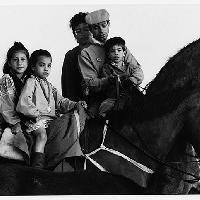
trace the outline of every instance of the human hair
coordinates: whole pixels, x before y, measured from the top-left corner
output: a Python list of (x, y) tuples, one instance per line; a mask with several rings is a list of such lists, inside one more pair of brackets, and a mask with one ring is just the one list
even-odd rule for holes
[(49, 51), (42, 49), (38, 49), (40, 50), (35, 50), (31, 55), (29, 61), (29, 66), (32, 70), (32, 67), (35, 67), (36, 63), (37, 63), (38, 59), (39, 56), (43, 56), (50, 57), (52, 60), (52, 57)]
[(75, 26), (76, 28), (79, 24), (83, 23), (86, 23), (85, 18), (85, 16), (89, 13), (82, 12), (78, 12), (80, 13), (76, 14), (71, 18), (69, 26), (72, 30), (74, 35), (75, 33)]
[[(21, 42), (17, 42), (15, 41), (13, 46), (10, 47), (7, 53), (6, 59), (5, 63), (3, 67), (3, 73), (5, 73), (5, 74), (10, 72), (10, 66), (9, 64), (12, 58), (13, 54), (19, 51), (22, 51), (26, 56), (29, 61), (29, 53), (27, 49), (25, 47)], [(27, 67), (26, 72), (29, 71), (29, 67)]]
[(114, 37), (109, 39), (108, 39), (104, 45), (104, 46), (106, 53), (108, 53), (110, 49), (111, 48), (115, 45), (118, 45), (122, 47), (123, 51), (125, 51), (125, 40), (120, 37)]

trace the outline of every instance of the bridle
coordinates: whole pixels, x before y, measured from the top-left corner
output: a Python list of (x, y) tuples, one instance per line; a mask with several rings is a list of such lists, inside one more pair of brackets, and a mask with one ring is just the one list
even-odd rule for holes
[[(114, 133), (118, 135), (124, 139), (130, 144), (139, 150), (145, 155), (158, 163), (163, 166), (168, 167), (174, 170), (183, 174), (188, 175), (194, 177), (194, 179), (188, 180), (183, 180), (184, 182), (193, 183), (198, 182), (200, 179), (200, 177), (193, 174), (179, 169), (166, 162), (161, 160), (154, 155), (144, 140), (141, 136), (140, 133), (137, 128), (133, 125), (131, 126), (135, 132), (138, 138), (142, 145), (143, 147), (144, 145), (145, 150), (140, 148), (136, 145), (128, 140), (127, 138), (123, 136), (117, 131), (107, 123), (107, 124), (105, 123), (104, 125), (107, 125)], [(123, 87), (121, 82), (119, 76), (117, 76), (116, 83), (117, 97), (117, 101), (116, 103), (118, 106), (119, 102), (119, 86)], [(185, 156), (189, 156), (194, 158), (198, 160), (196, 161), (189, 161), (191, 162), (195, 162), (199, 163), (200, 160), (199, 159), (197, 156), (194, 156), (189, 154), (185, 154)], [(143, 88), (139, 86), (143, 93), (147, 90), (148, 85), (144, 88)], [(151, 153), (148, 153), (149, 152)]]
[[(194, 183), (199, 181), (200, 179), (200, 177), (193, 174), (179, 169), (175, 167), (168, 163), (161, 160), (154, 155), (153, 155), (150, 153), (147, 152), (151, 152), (149, 148), (141, 137), (139, 132), (135, 126), (132, 126), (132, 127), (136, 133), (138, 138), (142, 144), (145, 148), (145, 150), (139, 147), (122, 135), (110, 125), (105, 121), (103, 124), (109, 128), (112, 132), (116, 134), (122, 138), (131, 145), (133, 146), (145, 155), (151, 159), (155, 161), (161, 165), (167, 167), (168, 167), (174, 170), (183, 174), (188, 175), (194, 177), (194, 179), (190, 180), (182, 180), (185, 182)], [(198, 162), (200, 161), (195, 161)], [(157, 171), (159, 171), (158, 169)]]

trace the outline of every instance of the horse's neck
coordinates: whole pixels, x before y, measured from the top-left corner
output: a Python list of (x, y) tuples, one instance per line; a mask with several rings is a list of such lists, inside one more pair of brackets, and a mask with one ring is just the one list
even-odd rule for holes
[(158, 109), (162, 108), (162, 105), (160, 105), (155, 101), (150, 102), (148, 98), (143, 97), (142, 103), (135, 106), (137, 107), (125, 111), (115, 116), (115, 125), (122, 135), (128, 139), (128, 140), (133, 141), (141, 148), (145, 150), (145, 151), (149, 151), (153, 154), (160, 158), (164, 158), (168, 153), (175, 142), (177, 136), (180, 132), (183, 127), (182, 114), (183, 116), (184, 105), (181, 104), (176, 107), (176, 109), (171, 109), (175, 107), (174, 105), (170, 108), (168, 113), (166, 110), (162, 112)]

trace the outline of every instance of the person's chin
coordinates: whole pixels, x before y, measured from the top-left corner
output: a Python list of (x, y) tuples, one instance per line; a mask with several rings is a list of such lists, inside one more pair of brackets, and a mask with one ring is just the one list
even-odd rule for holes
[(107, 42), (106, 41), (106, 37), (100, 37), (100, 39), (99, 40), (103, 43)]
[(48, 75), (44, 75), (40, 76), (40, 78), (44, 79), (48, 77)]
[(26, 70), (17, 70), (17, 74), (23, 74), (25, 71)]

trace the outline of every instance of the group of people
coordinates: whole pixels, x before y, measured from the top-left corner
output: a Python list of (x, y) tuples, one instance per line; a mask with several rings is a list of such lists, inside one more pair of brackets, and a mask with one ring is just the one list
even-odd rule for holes
[[(52, 55), (46, 50), (40, 49), (33, 52), (29, 59), (29, 52), (22, 43), (16, 41), (7, 53), (7, 58), (3, 70), (4, 74), (0, 81), (0, 93), (1, 135), (7, 127), (16, 136), (16, 147), (22, 154), (26, 154), (25, 162), (33, 167), (39, 168), (54, 169), (57, 164), (63, 159), (67, 157), (81, 156), (82, 154), (80, 145), (78, 140), (80, 131), (77, 127), (77, 113), (81, 119), (83, 125), (81, 131), (83, 130), (86, 119), (94, 118), (99, 116), (106, 117), (107, 113), (111, 112), (116, 102), (117, 97), (122, 90), (115, 89), (117, 85), (127, 79), (133, 83), (136, 87), (143, 82), (143, 72), (140, 65), (126, 47), (125, 40), (120, 37), (114, 37), (107, 40), (110, 26), (109, 14), (104, 8), (90, 13), (79, 13), (73, 16), (70, 22), (70, 27), (77, 42), (78, 46), (67, 52), (63, 63), (61, 80), (62, 88), (62, 96), (58, 91), (47, 79), (51, 71)], [(21, 144), (19, 141), (22, 136), (27, 143)], [(23, 150), (28, 148), (28, 151)]]
[[(63, 96), (76, 100), (85, 100), (88, 105), (88, 112), (90, 117), (95, 117), (99, 115), (105, 116), (113, 107), (116, 100), (116, 95), (114, 91), (116, 79), (120, 81), (130, 79), (136, 87), (137, 86), (142, 83), (144, 76), (140, 65), (127, 48), (124, 39), (117, 37), (111, 38), (107, 40), (110, 26), (109, 14), (104, 8), (90, 13), (78, 13), (71, 19), (70, 24), (73, 34), (79, 45), (66, 53), (62, 69), (62, 92)], [(107, 99), (107, 101), (103, 100)]]

